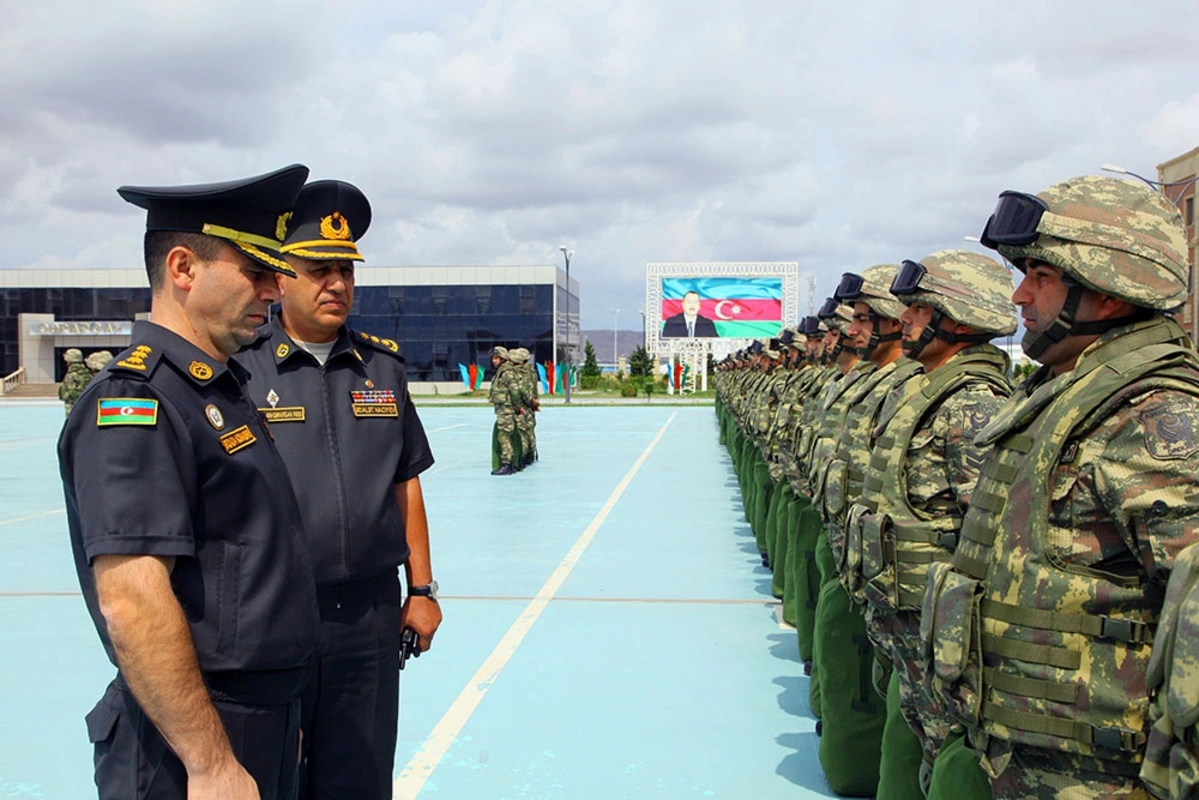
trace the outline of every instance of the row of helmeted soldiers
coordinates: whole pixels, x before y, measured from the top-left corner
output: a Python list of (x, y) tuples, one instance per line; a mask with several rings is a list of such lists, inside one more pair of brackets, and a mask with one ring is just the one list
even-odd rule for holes
[[(1131, 182), (1087, 176), (1054, 185), (1037, 196), (1005, 191), (981, 238), (1021, 273), (1014, 288), (1009, 270), (990, 258), (964, 250), (939, 251), (922, 259), (847, 273), (817, 316), (720, 362), (715, 380), (721, 440), (732, 455), (745, 511), (786, 621), (794, 625), (820, 736), (819, 759), (830, 787), (840, 795), (912, 798), (1192, 797), (1199, 789), (1199, 556), (1199, 421), (1199, 359), (1187, 334), (1170, 314), (1186, 296), (1188, 269), (1180, 216), (1160, 195)], [(991, 341), (1016, 331), (1016, 304), (1024, 319), (1023, 351), (1041, 365), (1020, 386), (1012, 386), (1010, 358)]]

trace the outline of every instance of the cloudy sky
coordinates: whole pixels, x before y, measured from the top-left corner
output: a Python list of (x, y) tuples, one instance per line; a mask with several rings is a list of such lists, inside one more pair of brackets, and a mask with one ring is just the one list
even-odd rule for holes
[(297, 161), (310, 165), (313, 178), (342, 178), (362, 186), (374, 205), (374, 223), (362, 246), (372, 265), (560, 263), (560, 243), (576, 250), (570, 273), (582, 283), (582, 327), (610, 327), (615, 306), (621, 328), (640, 328), (646, 261), (793, 260), (816, 281), (817, 305), (844, 271), (921, 256), (977, 234), (1003, 188), (1036, 189), (1113, 161), (1152, 178), (1157, 164), (1199, 145), (1199, 3), (1189, 0), (1063, 2), (1056, 0), (861, 0), (854, 4), (801, 0), (571, 0), (369, 0), (325, 1), (194, 0), (42, 0), (8, 4), (0, 31), (0, 268), (138, 266), (142, 214), (116, 197), (117, 185), (203, 182), (243, 177)]

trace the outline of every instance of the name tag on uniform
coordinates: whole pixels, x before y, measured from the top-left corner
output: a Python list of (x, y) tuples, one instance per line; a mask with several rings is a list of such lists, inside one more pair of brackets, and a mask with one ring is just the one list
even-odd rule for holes
[(269, 423), (294, 422), (305, 422), (306, 408), (302, 407), (295, 407), (261, 408), (258, 409), (264, 416)]
[(227, 453), (231, 455), (242, 449), (251, 445), (257, 441), (256, 437), (247, 425), (243, 425), (238, 428), (220, 437), (221, 443)]
[(398, 408), (394, 390), (370, 390), (366, 391), (350, 391), (353, 416), (360, 418), (381, 417), (398, 417)]

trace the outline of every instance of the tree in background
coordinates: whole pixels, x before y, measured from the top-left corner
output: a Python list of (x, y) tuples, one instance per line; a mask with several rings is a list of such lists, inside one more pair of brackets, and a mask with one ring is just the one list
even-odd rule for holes
[(651, 395), (653, 390), (654, 372), (655, 363), (644, 347), (639, 345), (633, 351), (629, 357), (628, 363), (630, 378), (640, 382), (647, 398)]
[(594, 344), (591, 344), (591, 339), (585, 339), (583, 346), (583, 371), (579, 373), (579, 377), (585, 380), (589, 378), (596, 379), (603, 373), (596, 358), (596, 349)]

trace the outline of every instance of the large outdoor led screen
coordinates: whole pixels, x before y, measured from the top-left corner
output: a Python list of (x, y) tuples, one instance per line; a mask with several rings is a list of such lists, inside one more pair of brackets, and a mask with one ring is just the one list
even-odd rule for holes
[(783, 317), (783, 277), (662, 277), (661, 282), (661, 337), (666, 338), (761, 338), (777, 336), (781, 330)]

